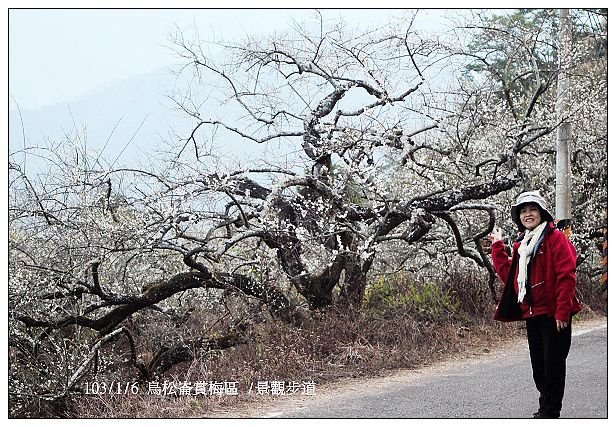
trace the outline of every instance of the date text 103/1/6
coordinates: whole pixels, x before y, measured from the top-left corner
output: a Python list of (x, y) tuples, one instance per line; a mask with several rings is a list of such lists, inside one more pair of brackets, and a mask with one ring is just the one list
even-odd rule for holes
[(137, 394), (139, 391), (139, 384), (136, 382), (131, 383), (129, 382), (118, 382), (112, 381), (111, 383), (103, 382), (97, 382), (85, 383), (85, 395), (92, 395), (113, 394), (120, 395)]

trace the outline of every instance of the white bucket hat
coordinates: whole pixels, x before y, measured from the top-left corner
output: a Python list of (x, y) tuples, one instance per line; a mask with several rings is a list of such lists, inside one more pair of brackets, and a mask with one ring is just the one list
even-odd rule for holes
[(550, 222), (554, 221), (554, 217), (547, 208), (547, 203), (538, 190), (534, 190), (521, 193), (517, 198), (515, 204), (511, 208), (511, 217), (513, 221), (518, 227), (522, 231), (524, 228), (520, 220), (519, 213), (521, 206), (527, 203), (533, 203), (537, 205), (542, 212), (542, 219), (546, 220)]

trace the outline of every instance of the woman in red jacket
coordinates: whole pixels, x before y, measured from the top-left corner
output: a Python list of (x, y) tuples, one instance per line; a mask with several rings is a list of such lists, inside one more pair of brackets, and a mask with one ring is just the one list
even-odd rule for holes
[(501, 321), (525, 320), (534, 382), (540, 394), (538, 412), (533, 414), (533, 418), (556, 418), (560, 416), (565, 386), (566, 362), (571, 343), (571, 317), (582, 308), (575, 296), (576, 274), (576, 250), (567, 237), (555, 227), (545, 200), (537, 190), (521, 193), (511, 209), (511, 217), (521, 233), (513, 248), (511, 258), (506, 252), (501, 231), (497, 230), (490, 234), (492, 259), (498, 276), (506, 284), (494, 318)]

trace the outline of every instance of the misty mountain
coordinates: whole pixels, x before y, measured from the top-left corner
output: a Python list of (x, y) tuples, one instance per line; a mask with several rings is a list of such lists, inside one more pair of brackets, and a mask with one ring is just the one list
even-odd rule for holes
[[(147, 73), (116, 81), (70, 102), (56, 104), (37, 109), (22, 109), (12, 98), (9, 113), (9, 145), (11, 153), (20, 152), (11, 159), (22, 163), (24, 147), (41, 147), (74, 142), (82, 149), (86, 148), (89, 153), (99, 155), (103, 165), (118, 167), (138, 167), (146, 163), (148, 158), (161, 151), (168, 151), (168, 144), (173, 143), (178, 147), (178, 142), (188, 137), (195, 122), (184, 113), (179, 112), (169, 97), (171, 93), (185, 90), (185, 83), (180, 80), (168, 69), (164, 68)], [(216, 147), (219, 152), (245, 160), (260, 157), (270, 148), (256, 144), (249, 144), (233, 135), (226, 135)], [(34, 156), (27, 155), (29, 169), (38, 162)], [(210, 106), (208, 112), (214, 114), (217, 106)], [(19, 94), (11, 94), (18, 100)]]

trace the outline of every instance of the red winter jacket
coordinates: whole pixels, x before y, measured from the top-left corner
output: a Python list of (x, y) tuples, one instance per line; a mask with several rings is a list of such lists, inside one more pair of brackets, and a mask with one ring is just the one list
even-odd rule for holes
[[(532, 299), (532, 308), (528, 305), (526, 299), (521, 303), (522, 313), (519, 318), (500, 318), (496, 313), (493, 319), (504, 321), (522, 320), (534, 316), (546, 314), (559, 320), (569, 322), (572, 315), (580, 311), (582, 307), (575, 295), (576, 275), (576, 249), (566, 236), (551, 223), (547, 224), (544, 240), (529, 264)], [(491, 253), (494, 266), (499, 277), (505, 284), (508, 280), (512, 259), (506, 252), (503, 240), (492, 243)], [(517, 256), (520, 242), (515, 242), (513, 248), (513, 256)], [(517, 277), (519, 269), (516, 269), (514, 284), (516, 296), (518, 290)]]

